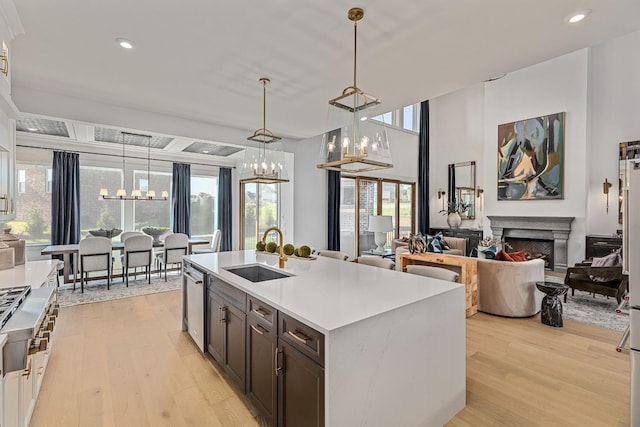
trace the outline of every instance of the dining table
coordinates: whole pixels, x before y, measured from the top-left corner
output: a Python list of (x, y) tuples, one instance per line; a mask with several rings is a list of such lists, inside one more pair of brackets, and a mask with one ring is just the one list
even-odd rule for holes
[[(52, 245), (47, 246), (41, 251), (41, 255), (62, 255), (63, 259), (63, 273), (64, 283), (75, 283), (76, 279), (76, 275), (73, 271), (73, 278), (71, 275), (73, 268), (71, 267), (77, 265), (77, 257), (79, 249), (79, 244), (74, 244)], [(188, 243), (188, 254), (191, 254), (193, 245), (209, 244), (209, 240), (198, 238), (189, 238)], [(120, 251), (124, 250), (124, 243), (117, 241), (112, 241), (112, 251)], [(162, 248), (164, 245), (164, 241), (153, 241), (153, 248)], [(73, 256), (73, 264), (70, 262)]]

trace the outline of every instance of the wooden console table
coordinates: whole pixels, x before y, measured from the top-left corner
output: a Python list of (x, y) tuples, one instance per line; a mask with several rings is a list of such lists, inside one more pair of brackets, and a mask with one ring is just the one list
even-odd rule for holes
[(448, 255), (428, 252), (426, 253), (415, 253), (417, 254), (403, 253), (399, 254), (400, 258), (398, 262), (400, 263), (401, 271), (406, 272), (406, 265), (427, 265), (440, 264), (450, 266), (455, 266), (461, 268), (460, 277), (461, 284), (465, 284), (465, 301), (466, 317), (469, 317), (477, 313), (477, 259), (455, 255)]

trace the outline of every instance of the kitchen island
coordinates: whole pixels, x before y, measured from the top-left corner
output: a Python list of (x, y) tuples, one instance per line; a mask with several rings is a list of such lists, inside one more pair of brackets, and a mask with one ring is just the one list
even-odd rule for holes
[[(252, 334), (249, 325), (260, 335), (270, 332), (259, 324), (250, 324), (250, 314), (255, 312), (264, 318), (269, 311), (260, 308), (252, 310), (253, 304), (265, 303), (274, 309), (279, 335), (275, 341), (276, 356), (274, 378), (278, 377), (276, 399), (287, 398), (281, 387), (287, 370), (297, 367), (292, 361), (279, 364), (278, 353), (296, 340), (307, 344), (303, 362), (313, 361), (319, 366), (320, 378), (313, 386), (323, 399), (319, 406), (324, 410), (319, 424), (330, 426), (401, 426), (435, 426), (444, 424), (465, 406), (465, 291), (462, 285), (384, 269), (321, 257), (314, 260), (290, 259), (282, 270), (277, 269), (278, 257), (270, 254), (257, 254), (252, 250), (185, 256), (185, 267), (191, 265), (206, 272), (211, 286), (223, 286), (222, 299), (215, 300), (218, 290), (203, 290), (206, 335), (211, 342), (217, 323), (230, 321), (245, 327), (242, 315), (247, 322), (247, 342)], [(285, 273), (288, 277), (254, 283), (227, 270), (233, 267), (256, 264)], [(237, 292), (247, 296), (246, 315), (238, 310), (216, 314), (216, 308), (226, 310), (224, 299), (242, 301)], [(231, 367), (241, 391), (245, 391), (243, 368)], [(284, 411), (281, 406), (271, 422), (281, 424)], [(251, 342), (247, 346), (247, 373), (250, 369)], [(284, 334), (287, 324), (301, 325)], [(204, 347), (215, 354), (215, 342)], [(318, 346), (311, 348), (308, 344), (318, 341)], [(247, 396), (252, 389), (247, 384)]]

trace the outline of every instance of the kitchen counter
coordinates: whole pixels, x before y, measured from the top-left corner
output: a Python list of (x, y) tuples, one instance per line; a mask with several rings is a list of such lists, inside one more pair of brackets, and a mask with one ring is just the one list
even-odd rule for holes
[(34, 289), (47, 286), (49, 278), (57, 271), (57, 266), (58, 260), (42, 260), (38, 261), (29, 261), (10, 269), (0, 270), (0, 288), (7, 288), (11, 287), (29, 285)]
[(256, 263), (263, 264), (278, 270), (278, 255), (258, 254), (252, 250), (210, 254), (190, 255), (187, 259), (227, 282), (312, 326), (325, 334), (345, 326), (409, 304), (463, 287), (459, 284), (436, 280), (425, 287), (425, 278), (350, 262), (337, 262), (333, 259), (325, 257), (309, 260), (290, 258), (286, 263), (283, 271), (294, 276), (285, 278), (254, 283), (228, 271), (224, 268)]
[(294, 276), (255, 283), (229, 272), (224, 268), (259, 263), (277, 270), (278, 256), (250, 250), (191, 255), (186, 260), (236, 288), (271, 305), (280, 311), (322, 332), (325, 338), (324, 391), (325, 426), (365, 425), (370, 426), (406, 425), (417, 426), (443, 425), (465, 406), (466, 397), (465, 372), (465, 291), (463, 285), (375, 267), (320, 257), (314, 260), (289, 259), (283, 271)]

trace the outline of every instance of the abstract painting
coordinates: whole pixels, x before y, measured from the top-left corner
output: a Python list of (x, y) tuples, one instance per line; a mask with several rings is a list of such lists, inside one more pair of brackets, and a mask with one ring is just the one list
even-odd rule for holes
[(544, 200), (563, 199), (563, 157), (565, 112), (498, 125), (498, 200)]

